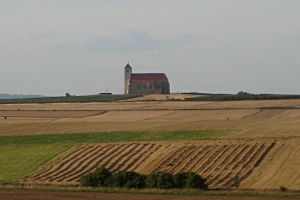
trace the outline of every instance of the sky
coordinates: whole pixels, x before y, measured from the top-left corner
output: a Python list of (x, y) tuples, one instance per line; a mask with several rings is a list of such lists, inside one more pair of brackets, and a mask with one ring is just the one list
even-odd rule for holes
[(172, 92), (236, 93), (242, 91), (258, 93), (300, 94), (300, 0), (150, 0), (14, 0), (0, 0), (0, 93), (23, 94), (38, 94), (52, 96), (60, 96), (68, 92), (74, 95), (96, 94), (102, 92), (123, 93), (124, 74), (123, 69), (129, 61), (135, 73), (164, 72), (168, 76)]

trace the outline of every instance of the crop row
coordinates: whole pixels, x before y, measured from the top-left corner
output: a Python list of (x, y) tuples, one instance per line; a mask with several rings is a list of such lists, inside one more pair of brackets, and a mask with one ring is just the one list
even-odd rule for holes
[(239, 142), (233, 143), (212, 143), (208, 144), (202, 143), (191, 143), (187, 144), (179, 143), (131, 143), (109, 144), (88, 144), (79, 146), (66, 153), (55, 160), (51, 164), (37, 172), (24, 178), (23, 182), (43, 184), (49, 183), (52, 184), (77, 184), (82, 176), (92, 171), (98, 167), (103, 166), (113, 172), (124, 170), (129, 171), (135, 171), (141, 173), (149, 173), (157, 171), (164, 171), (174, 173), (182, 171), (192, 171), (207, 179), (210, 187), (219, 188), (230, 188), (237, 184), (237, 181), (242, 181), (247, 178), (264, 159), (273, 148), (276, 143), (272, 141), (259, 141), (246, 143)]

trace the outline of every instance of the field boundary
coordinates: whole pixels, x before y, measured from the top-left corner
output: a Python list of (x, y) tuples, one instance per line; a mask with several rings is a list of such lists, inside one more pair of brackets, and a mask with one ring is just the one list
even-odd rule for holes
[(72, 112), (102, 112), (123, 111), (192, 111), (196, 110), (194, 111), (200, 110), (198, 111), (222, 110), (226, 111), (227, 110), (245, 110), (243, 109), (251, 110), (255, 110), (259, 109), (264, 110), (278, 110), (285, 109), (292, 110), (296, 110), (300, 109), (300, 107), (298, 106), (287, 106), (279, 107), (281, 106), (278, 106), (274, 107), (248, 107), (250, 108), (244, 107), (237, 107), (217, 108), (151, 108), (147, 109), (143, 108), (123, 109), (92, 109), (76, 110), (67, 109), (69, 110), (63, 109), (47, 109), (41, 110), (43, 109), (31, 110), (10, 109), (4, 110), (0, 110), (0, 112), (5, 112), (7, 111), (14, 112), (18, 111), (23, 112)]
[(206, 190), (208, 191), (193, 189), (174, 189), (170, 190), (164, 189), (136, 189), (114, 188), (87, 188), (76, 186), (57, 186), (48, 184), (46, 185), (38, 185), (30, 184), (32, 185), (16, 184), (0, 184), (0, 190), (14, 190), (35, 191), (39, 191), (62, 192), (84, 192), (107, 193), (114, 193), (137, 194), (161, 194), (176, 195), (180, 195), (187, 196), (185, 195), (202, 196), (241, 196), (264, 197), (275, 197), (282, 198), (293, 197), (300, 198), (300, 190), (292, 190), (284, 192), (277, 190), (233, 190), (229, 189), (225, 190)]

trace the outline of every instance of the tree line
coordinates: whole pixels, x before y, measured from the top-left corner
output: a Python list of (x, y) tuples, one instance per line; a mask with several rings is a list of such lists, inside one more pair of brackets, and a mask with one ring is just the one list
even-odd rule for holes
[(159, 171), (151, 173), (147, 175), (134, 172), (130, 171), (121, 171), (114, 173), (103, 167), (100, 167), (94, 171), (82, 177), (80, 181), (81, 186), (90, 187), (106, 187), (129, 188), (156, 188), (163, 189), (186, 188), (193, 188), (205, 190), (208, 189), (208, 185), (205, 179), (198, 175), (193, 172), (179, 172), (175, 174)]

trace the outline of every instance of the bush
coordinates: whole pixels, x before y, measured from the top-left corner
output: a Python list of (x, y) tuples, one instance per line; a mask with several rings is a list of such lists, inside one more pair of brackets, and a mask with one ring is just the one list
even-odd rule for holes
[(82, 186), (98, 187), (101, 186), (103, 187), (108, 186), (108, 181), (112, 174), (110, 171), (103, 167), (96, 169), (95, 171), (83, 177), (82, 178), (80, 182)]
[(202, 178), (202, 177), (198, 175), (193, 172), (179, 172), (173, 176), (174, 183), (176, 188), (194, 188), (201, 189), (205, 190), (208, 189), (208, 185), (206, 184), (206, 180)]
[(98, 181), (95, 177), (94, 174), (90, 174), (83, 176), (80, 181), (80, 185), (88, 187), (97, 187), (98, 185)]
[(146, 177), (147, 176), (138, 174), (134, 177), (133, 178), (133, 179), (128, 180), (125, 185), (126, 188), (145, 188), (145, 181)]
[(167, 189), (174, 188), (175, 186), (173, 178), (173, 175), (169, 173), (165, 172), (156, 172), (149, 174), (146, 178), (146, 186), (150, 188), (154, 188)]
[(158, 181), (157, 180), (158, 186), (158, 188), (163, 189), (169, 189), (174, 188), (175, 185), (174, 184), (173, 175), (169, 173), (165, 172), (159, 172)]
[(205, 190), (209, 189), (208, 188), (208, 186), (205, 179), (204, 179), (200, 176), (192, 172), (188, 172), (188, 176), (186, 180), (185, 188), (195, 188)]
[(242, 92), (242, 91), (236, 94), (210, 94), (203, 96), (197, 97), (187, 98), (184, 100), (193, 101), (226, 101), (245, 100), (267, 100), (286, 99), (300, 99), (300, 95), (291, 95), (271, 94), (251, 94), (246, 92)]
[(94, 175), (95, 177), (98, 181), (98, 186), (108, 186), (107, 180), (112, 176), (112, 173), (110, 171), (103, 167), (102, 167), (100, 168), (99, 168), (94, 171)]
[(83, 186), (94, 187), (116, 187), (123, 188), (121, 187), (130, 188), (146, 188), (144, 187), (153, 188), (165, 189), (180, 188), (189, 188), (204, 189), (208, 189), (208, 185), (206, 184), (206, 180), (202, 178), (198, 175), (192, 172), (180, 172), (174, 175), (166, 172), (155, 172), (150, 174), (146, 176), (134, 172), (126, 171), (120, 171), (116, 173), (112, 174), (110, 171), (103, 167), (97, 169), (93, 172), (89, 174), (82, 177), (79, 183)]
[(122, 171), (116, 173), (111, 177), (110, 184), (111, 187), (118, 187), (135, 188), (144, 188), (145, 186), (145, 176), (139, 174), (134, 172)]
[(280, 191), (282, 192), (286, 192), (288, 189), (286, 187), (282, 186), (280, 186)]
[(173, 176), (174, 184), (176, 188), (184, 188), (186, 184), (186, 180), (188, 177), (188, 172), (180, 172), (178, 173)]
[(158, 173), (156, 172), (152, 173), (151, 173), (146, 176), (146, 180), (145, 181), (146, 187), (151, 188), (158, 188)]

